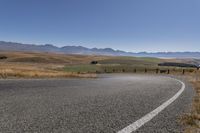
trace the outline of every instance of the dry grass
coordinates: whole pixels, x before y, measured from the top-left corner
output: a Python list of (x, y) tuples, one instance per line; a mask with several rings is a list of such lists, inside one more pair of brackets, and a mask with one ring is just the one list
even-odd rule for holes
[(93, 74), (81, 73), (76, 73), (61, 71), (55, 70), (58, 68), (63, 67), (63, 65), (55, 64), (40, 64), (22, 63), (7, 63), (3, 62), (5, 63), (0, 63), (0, 78), (56, 78), (73, 77), (77, 77), (92, 78), (96, 77), (96, 74), (92, 73)]
[[(32, 78), (39, 77), (37, 78), (46, 77), (94, 77), (95, 73), (98, 72), (104, 72), (104, 67), (108, 65), (108, 69), (113, 68), (112, 64), (107, 64), (104, 66), (90, 65), (91, 61), (95, 60), (99, 62), (104, 62), (109, 63), (117, 60), (119, 64), (120, 63), (124, 62), (125, 64), (130, 63), (133, 65), (137, 64), (142, 65), (146, 63), (150, 64), (151, 65), (156, 63), (154, 62), (160, 59), (151, 58), (147, 58), (125, 57), (104, 56), (88, 55), (69, 55), (63, 54), (49, 53), (45, 53), (23, 52), (0, 52), (0, 56), (5, 56), (8, 58), (6, 59), (0, 60), (0, 77), (3, 78), (11, 78), (15, 77), (17, 78), (21, 77), (28, 78), (34, 77)], [(127, 66), (122, 65), (119, 69), (125, 69), (129, 70)]]
[(43, 53), (25, 52), (0, 52), (0, 56), (4, 56), (9, 57), (5, 60), (0, 60), (0, 62), (12, 62), (29, 63), (46, 63), (61, 64), (65, 64), (69, 65), (74, 64), (82, 64), (89, 63), (93, 60), (100, 60), (109, 58), (111, 58), (107, 56), (103, 56), (87, 55), (68, 55), (64, 54), (48, 53)]
[[(182, 69), (178, 68), (170, 67), (158, 67), (157, 64), (163, 61), (167, 61), (168, 60), (154, 58), (138, 57), (117, 57), (111, 56), (79, 55), (71, 55), (51, 53), (44, 53), (22, 52), (0, 52), (0, 56), (4, 56), (9, 57), (4, 60), (0, 60), (0, 69), (2, 77), (27, 77), (54, 77), (58, 76), (63, 77), (62, 75), (80, 75), (80, 73), (93, 73), (97, 72), (98, 73), (102, 73), (106, 72), (110, 73), (115, 72), (121, 72), (134, 73), (136, 68), (138, 73), (144, 73), (145, 69), (147, 69), (148, 73), (156, 73), (156, 69), (158, 68), (162, 70), (166, 70), (170, 69), (170, 74), (182, 74)], [(92, 60), (96, 60), (101, 64), (95, 65), (89, 65)], [(193, 73), (196, 72), (192, 69), (188, 70), (184, 73)], [(191, 70), (193, 72), (187, 72)]]
[(0, 72), (0, 78), (4, 78), (2, 79), (9, 78), (61, 78), (72, 77), (89, 78), (95, 78), (96, 76), (96, 74), (85, 74), (71, 73), (65, 72), (49, 71), (33, 70), (27, 70), (11, 69), (2, 69)]
[(59, 68), (64, 68), (64, 66), (74, 65), (79, 64), (88, 64), (93, 60), (100, 60), (108, 58), (107, 56), (96, 56), (90, 55), (92, 56), (82, 55), (70, 55), (51, 53), (43, 53), (23, 52), (0, 52), (0, 56), (4, 56), (8, 57), (8, 58), (4, 60), (0, 60), (0, 78), (44, 78), (65, 77), (96, 77), (96, 74), (75, 72), (71, 72), (63, 71)]
[[(187, 128), (185, 129), (185, 133), (199, 133), (200, 131), (200, 80), (198, 75), (198, 78), (196, 74), (194, 75), (190, 75), (188, 76), (188, 80), (192, 83), (196, 92), (196, 94), (193, 100), (191, 112), (182, 116), (181, 120), (182, 124), (186, 126)], [(198, 74), (199, 76), (199, 73)]]

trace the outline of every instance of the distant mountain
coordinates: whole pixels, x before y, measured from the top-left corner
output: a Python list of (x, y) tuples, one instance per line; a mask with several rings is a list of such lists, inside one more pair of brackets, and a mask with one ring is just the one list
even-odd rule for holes
[(0, 41), (0, 51), (22, 51), (39, 52), (53, 52), (57, 53), (74, 54), (85, 54), (89, 55), (93, 54), (100, 55), (105, 55), (126, 56), (130, 56), (132, 55), (126, 52), (117, 50), (117, 51), (110, 48), (101, 49), (95, 48), (90, 49), (85, 47), (79, 46), (65, 46), (60, 48), (50, 44), (40, 45), (28, 44), (24, 44), (20, 43), (10, 42)]
[(34, 52), (52, 52), (56, 53), (73, 54), (77, 54), (94, 55), (92, 54), (99, 55), (104, 55), (123, 56), (130, 56), (145, 57), (149, 57), (168, 58), (200, 58), (200, 52), (158, 52), (154, 53), (142, 52), (137, 53), (121, 51), (119, 50), (114, 50), (110, 48), (94, 48), (90, 49), (85, 47), (79, 46), (65, 46), (60, 48), (55, 46), (51, 44), (40, 45), (30, 44), (26, 44), (11, 42), (0, 41), (0, 51), (15, 51)]

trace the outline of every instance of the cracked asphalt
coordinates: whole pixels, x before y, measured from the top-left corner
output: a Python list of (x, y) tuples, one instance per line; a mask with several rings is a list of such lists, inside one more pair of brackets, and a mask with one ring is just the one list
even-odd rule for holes
[[(22, 79), (0, 80), (0, 132), (3, 133), (114, 133), (120, 130), (139, 119), (156, 108), (169, 99), (178, 92), (181, 87), (181, 84), (175, 80), (169, 77), (154, 75), (119, 74), (110, 74), (106, 75), (100, 75), (100, 77), (95, 79)], [(142, 133), (165, 133), (182, 132), (184, 128), (179, 124), (178, 119), (180, 115), (189, 110), (194, 93), (192, 87), (187, 82), (185, 90), (177, 100), (171, 104), (163, 111), (135, 132)]]

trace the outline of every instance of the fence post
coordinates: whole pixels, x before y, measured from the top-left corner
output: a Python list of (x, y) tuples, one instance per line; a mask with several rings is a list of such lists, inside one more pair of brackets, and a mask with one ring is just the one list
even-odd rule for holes
[(167, 73), (170, 74), (170, 71), (169, 68)]
[(185, 72), (185, 69), (183, 69), (182, 73), (184, 76)]
[(159, 71), (159, 70), (157, 67), (156, 72), (157, 75)]
[(107, 73), (106, 69), (104, 69), (104, 72)]
[(115, 69), (113, 69), (113, 72), (115, 72)]
[(125, 69), (122, 69), (122, 72), (125, 72)]
[(147, 73), (147, 69), (145, 67), (145, 73)]
[(138, 72), (136, 71), (138, 70), (134, 69), (134, 73)]

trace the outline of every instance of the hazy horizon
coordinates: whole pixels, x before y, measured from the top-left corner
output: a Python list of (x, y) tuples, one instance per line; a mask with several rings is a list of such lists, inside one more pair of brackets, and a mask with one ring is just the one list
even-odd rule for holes
[(200, 24), (199, 26), (200, 20), (199, 16), (200, 10), (200, 1), (196, 0), (170, 0), (166, 1), (154, 0), (149, 1), (147, 0), (121, 0), (117, 1), (113, 0), (103, 0), (99, 1), (93, 0), (87, 0), (83, 1), (79, 0), (54, 0), (50, 1), (46, 0), (41, 1), (29, 0), (8, 1), (2, 0), (0, 6), (0, 15), (1, 19), (0, 23), (1, 27), (0, 34), (0, 40), (5, 41), (33, 44), (52, 44), (59, 47), (66, 46), (81, 46), (89, 48), (109, 48), (131, 52), (186, 52), (184, 51), (196, 52), (200, 52)]
[(59, 46), (52, 44), (46, 43), (42, 44), (28, 43), (18, 42), (10, 41), (0, 40), (0, 42), (7, 42), (16, 43), (28, 45), (34, 45), (39, 46), (50, 45), (55, 46), (59, 48), (61, 48), (67, 46), (72, 46), (79, 47), (79, 46), (91, 49), (95, 48), (99, 49), (103, 49), (110, 48), (116, 51), (118, 50), (121, 51), (135, 53), (144, 53), (142, 52), (151, 53), (161, 53), (159, 52), (164, 53), (169, 53), (171, 52), (174, 53), (172, 52), (176, 53), (177, 52), (177, 53), (181, 52), (179, 53), (190, 52), (195, 52), (193, 53), (198, 52), (200, 52), (200, 51), (137, 51), (138, 52), (127, 51), (119, 49), (115, 49), (111, 47), (88, 47), (80, 45), (65, 45)]

